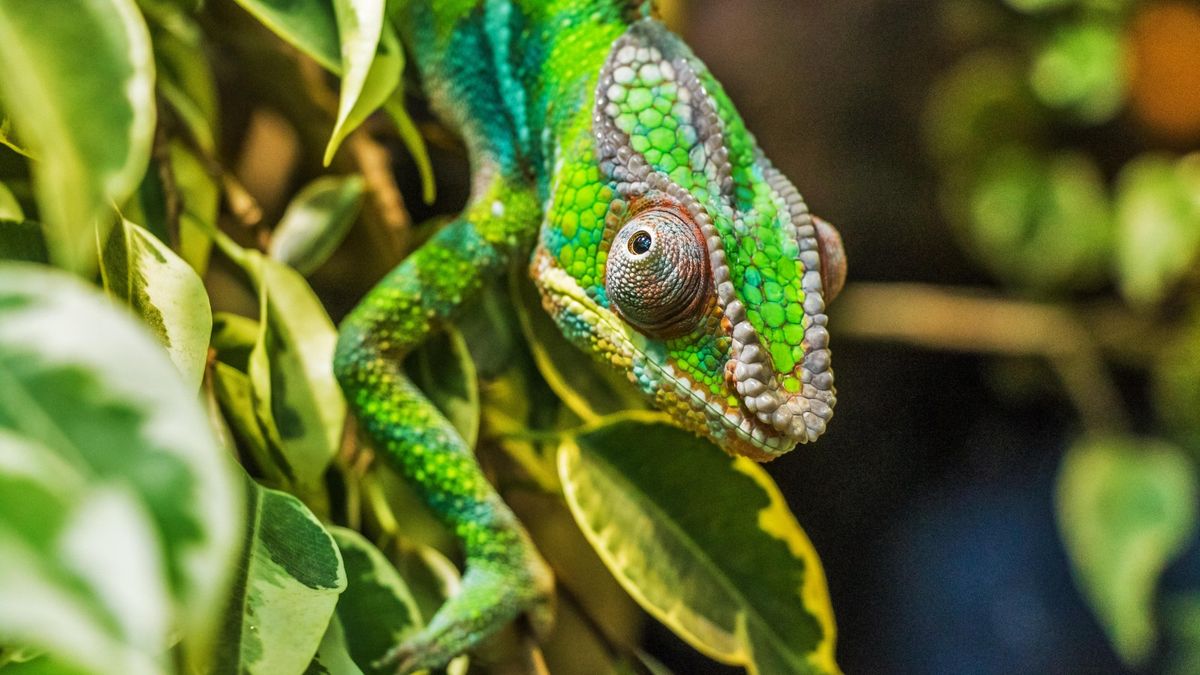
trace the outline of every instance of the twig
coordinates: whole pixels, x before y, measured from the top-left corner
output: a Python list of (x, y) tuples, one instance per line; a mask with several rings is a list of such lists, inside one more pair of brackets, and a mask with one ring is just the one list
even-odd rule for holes
[(1056, 371), (1086, 426), (1095, 431), (1118, 431), (1128, 428), (1129, 422), (1119, 391), (1106, 371), (1100, 346), (1076, 316), (1060, 306), (1035, 302), (1014, 300), (988, 295), (986, 291), (950, 289), (918, 284), (882, 284), (860, 283), (849, 286), (835, 305), (835, 328), (839, 335), (871, 340), (897, 341), (933, 349), (1044, 357)]
[(411, 231), (411, 219), (402, 195), (392, 172), (391, 155), (387, 148), (373, 139), (365, 128), (359, 128), (350, 134), (347, 144), (363, 177), (369, 192), (372, 196), (384, 230), (394, 248), (393, 253), (401, 253), (405, 250)]

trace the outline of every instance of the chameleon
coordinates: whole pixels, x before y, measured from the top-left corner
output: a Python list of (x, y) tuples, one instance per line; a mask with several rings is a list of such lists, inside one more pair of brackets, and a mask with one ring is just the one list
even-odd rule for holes
[(461, 585), (422, 629), (392, 650), (384, 661), (401, 672), (440, 667), (521, 616), (537, 635), (548, 629), (553, 615), (553, 575), (524, 528), (488, 482), (462, 436), (402, 371), (403, 356), (455, 318), (456, 311), (518, 259), (525, 260), (544, 307), (567, 340), (619, 371), (660, 410), (729, 453), (765, 462), (823, 434), (836, 403), (825, 308), (845, 280), (845, 257), (837, 230), (811, 215), (799, 192), (766, 158), (722, 87), (682, 40), (663, 26), (649, 2), (624, 0), (409, 0), (394, 15), (434, 114), (461, 135), (469, 159), (471, 190), (465, 209), (383, 278), (341, 322), (333, 370), (367, 438), (459, 540), (466, 561)]

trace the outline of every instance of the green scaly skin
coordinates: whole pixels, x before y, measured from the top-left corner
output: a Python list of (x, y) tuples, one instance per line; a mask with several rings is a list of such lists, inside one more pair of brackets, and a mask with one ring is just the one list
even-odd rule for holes
[(552, 575), (518, 521), (483, 476), (468, 445), (403, 373), (404, 355), (455, 316), (455, 310), (519, 256), (532, 256), (530, 269), (547, 309), (569, 340), (627, 374), (630, 381), (682, 426), (705, 436), (727, 451), (766, 461), (822, 434), (835, 402), (825, 326), (823, 286), (840, 286), (841, 252), (835, 231), (810, 217), (801, 197), (764, 157), (721, 87), (681, 41), (652, 19), (643, 3), (612, 0), (445, 0), (406, 3), (397, 18), (435, 112), (464, 136), (475, 180), (466, 211), (384, 278), (342, 325), (335, 366), (342, 386), (367, 435), (463, 543), (467, 565), (461, 591), (441, 608), (423, 631), (396, 649), (389, 658), (402, 672), (441, 666), (523, 613), (539, 631), (551, 623)]

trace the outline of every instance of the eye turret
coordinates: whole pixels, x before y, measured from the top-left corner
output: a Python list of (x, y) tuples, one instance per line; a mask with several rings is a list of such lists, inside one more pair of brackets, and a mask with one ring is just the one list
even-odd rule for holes
[(653, 338), (665, 339), (685, 334), (694, 328), (703, 314), (711, 295), (711, 275), (708, 252), (699, 228), (679, 213), (668, 209), (650, 209), (639, 214), (624, 225), (614, 238), (606, 263), (606, 289), (608, 297), (617, 313), (641, 332)]

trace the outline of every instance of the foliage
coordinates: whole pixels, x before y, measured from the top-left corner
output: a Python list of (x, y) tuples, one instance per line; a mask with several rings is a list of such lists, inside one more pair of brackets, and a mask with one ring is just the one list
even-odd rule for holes
[[(311, 283), (349, 237), (366, 236), (393, 244), (396, 260), (437, 225), (410, 227), (387, 163), (370, 159), (405, 144), (427, 201), (435, 197), (425, 142), (404, 106), (404, 55), (386, 3), (376, 0), (271, 1), (68, 0), (56, 3), (0, 2), (0, 565), (0, 668), (15, 672), (154, 673), (175, 671), (377, 673), (377, 659), (422, 623), (458, 583), (455, 547), (357, 437), (330, 368), (336, 332), (328, 307), (339, 299)], [(768, 474), (644, 413), (611, 415), (644, 404), (565, 342), (541, 312), (520, 264), (461, 321), (414, 354), (406, 365), (414, 379), (478, 449), (481, 459), (530, 522), (565, 524), (568, 537), (535, 527), (534, 534), (561, 577), (564, 619), (545, 647), (555, 672), (667, 672), (639, 648), (636, 602), (705, 654), (754, 672), (835, 671), (832, 615), (820, 561)], [(248, 168), (262, 134), (273, 134), (280, 154), (295, 159), (275, 185)], [(504, 670), (506, 661), (529, 661), (530, 642), (511, 636), (481, 653), (474, 668)], [(573, 663), (577, 645), (592, 645), (589, 663)]]
[[(1200, 333), (1191, 317), (1200, 312), (1196, 291), (1200, 242), (1200, 154), (1185, 152), (1200, 140), (1200, 108), (1170, 98), (1195, 93), (1180, 74), (1196, 71), (1200, 12), (1193, 3), (1116, 0), (991, 0), (955, 5), (954, 39), (969, 47), (934, 89), (927, 110), (926, 141), (939, 170), (944, 210), (965, 245), (1013, 294), (1038, 297), (1060, 318), (1059, 344), (1047, 349), (1078, 408), (1083, 430), (1060, 467), (1056, 502), (1060, 531), (1080, 587), (1123, 661), (1135, 668), (1155, 657), (1160, 622), (1171, 635), (1194, 635), (1194, 597), (1165, 597), (1157, 590), (1163, 571), (1195, 536), (1200, 386)], [(1156, 393), (1153, 412), (1132, 414), (1109, 372), (1114, 365), (1140, 372)], [(1085, 316), (1101, 302), (1111, 307), (1106, 316), (1130, 316), (1136, 324), (1122, 329), (1117, 321), (1089, 323)], [(1182, 663), (1195, 658), (1193, 643), (1188, 646), (1170, 659)], [(1134, 434), (1130, 419), (1143, 423)]]

